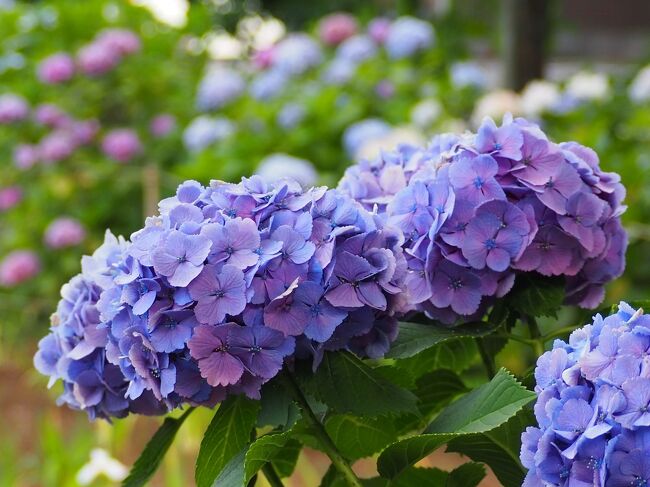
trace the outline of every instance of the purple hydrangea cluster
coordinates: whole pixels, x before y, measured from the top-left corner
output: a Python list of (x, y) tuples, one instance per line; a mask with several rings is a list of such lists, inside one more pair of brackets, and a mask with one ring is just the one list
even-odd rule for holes
[(606, 317), (596, 315), (593, 322), (573, 332), (567, 343), (557, 339), (552, 349), (538, 359), (535, 375), (538, 398), (534, 410), (539, 427), (528, 427), (522, 436), (521, 462), (529, 470), (523, 486), (644, 486), (650, 484), (650, 361), (650, 317), (622, 302), (617, 312)]
[(405, 146), (374, 161), (364, 161), (348, 169), (338, 188), (370, 209), (376, 207), (388, 224), (399, 227), (404, 235), (404, 249), (408, 264), (406, 311), (419, 310), (447, 323), (482, 312), (496, 298), (503, 296), (510, 290), (518, 272), (535, 272), (547, 276), (564, 276), (566, 280), (566, 302), (584, 307), (594, 307), (603, 300), (604, 284), (623, 273), (627, 236), (620, 223), (625, 192), (617, 174), (602, 172), (595, 152), (574, 142), (555, 144), (535, 125), (524, 120), (507, 117), (500, 127), (487, 118), (475, 134), (437, 136), (426, 149)]
[(316, 187), (305, 191), (292, 179), (270, 184), (257, 175), (236, 185), (216, 181), (206, 188), (191, 180), (180, 185), (175, 196), (160, 201), (160, 215), (148, 219), (145, 226), (127, 241), (108, 235), (103, 246), (82, 261), (82, 273), (64, 288), (63, 298), (54, 316), (51, 334), (41, 341), (35, 360), (37, 368), (53, 380), (63, 379), (65, 391), (62, 402), (87, 411), (91, 417), (119, 416), (138, 409), (149, 411), (169, 410), (182, 404), (213, 405), (228, 395), (242, 393), (258, 399), (261, 385), (276, 375), (291, 355), (312, 356), (316, 366), (325, 351), (346, 348), (362, 356), (381, 357), (397, 334), (397, 322), (394, 316), (406, 272), (402, 234), (337, 190)]
[(98, 33), (94, 40), (80, 49), (77, 54), (76, 61), (79, 68), (86, 76), (95, 77), (101, 76), (115, 69), (125, 57), (135, 54), (141, 49), (141, 42), (139, 37), (134, 32), (124, 29), (105, 29)]

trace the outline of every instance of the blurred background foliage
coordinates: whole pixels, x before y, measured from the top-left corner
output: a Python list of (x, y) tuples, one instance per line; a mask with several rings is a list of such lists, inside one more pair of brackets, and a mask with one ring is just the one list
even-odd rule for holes
[[(63, 0), (32, 2), (0, 1), (0, 408), (0, 431), (9, 432), (0, 443), (0, 486), (78, 486), (77, 472), (90, 461), (90, 450), (99, 446), (128, 466), (158, 423), (154, 420), (132, 417), (115, 425), (87, 424), (85, 417), (54, 407), (55, 390), (43, 395), (43, 379), (31, 370), (31, 357), (57, 303), (59, 287), (79, 270), (79, 257), (98, 246), (107, 227), (128, 237), (155, 208), (155, 203), (186, 178), (234, 180), (254, 172), (297, 175), (306, 184), (334, 184), (353, 159), (372, 156), (401, 142), (424, 143), (431, 134), (475, 128), (483, 116), (521, 115), (537, 120), (555, 141), (576, 140), (597, 150), (604, 170), (620, 172), (628, 189), (628, 210), (624, 217), (631, 239), (626, 275), (610, 286), (608, 300), (647, 298), (650, 287), (650, 226), (646, 220), (650, 210), (650, 84), (648, 26), (650, 10), (644, 1), (627, 0), (612, 13), (607, 1), (548, 2), (545, 79), (531, 81), (519, 92), (507, 90), (500, 57), (507, 31), (504, 1), (404, 0), (343, 0), (306, 2), (302, 0), (225, 0), (138, 2), (168, 6), (164, 13), (120, 0)], [(388, 41), (378, 39), (346, 52), (344, 40), (326, 35), (327, 14), (345, 10), (357, 23), (351, 32), (369, 38), (375, 19), (419, 18), (413, 29), (424, 37), (397, 36), (397, 46), (407, 53), (397, 55)], [(194, 414), (153, 484), (173, 486), (191, 483), (191, 462), (210, 411)], [(135, 34), (138, 44), (114, 58), (94, 51), (102, 73), (89, 74), (82, 61), (84, 48), (100, 44), (108, 28)], [(43, 81), (43, 61), (59, 52), (71, 57), (75, 72), (62, 82)], [(327, 466), (318, 455), (301, 460), (292, 485), (313, 485)], [(523, 374), (532, 359), (513, 346), (500, 353), (498, 361)], [(293, 50), (280, 47), (298, 31), (308, 34)], [(581, 315), (569, 311), (560, 319), (566, 326)], [(130, 132), (130, 137), (110, 139), (115, 130)], [(113, 485), (102, 474), (91, 485)], [(77, 225), (57, 224), (63, 216)]]

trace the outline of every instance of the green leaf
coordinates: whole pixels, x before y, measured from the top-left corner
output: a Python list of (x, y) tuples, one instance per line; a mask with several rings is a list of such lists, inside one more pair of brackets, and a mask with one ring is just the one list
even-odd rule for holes
[(267, 463), (272, 462), (281, 454), (287, 443), (291, 438), (291, 431), (281, 433), (272, 433), (260, 437), (254, 442), (250, 446), (245, 456), (245, 482), (247, 482)]
[(244, 396), (233, 396), (222, 403), (213, 418), (204, 435), (200, 448), (196, 464), (195, 479), (198, 487), (209, 487), (230, 461), (234, 457), (249, 443), (251, 430), (255, 425), (260, 402), (249, 399)]
[(173, 441), (177, 432), (187, 417), (194, 409), (189, 407), (179, 418), (173, 418), (167, 417), (161, 426), (147, 444), (139, 457), (134, 464), (128, 476), (122, 483), (122, 487), (137, 487), (145, 485), (157, 469)]
[(374, 370), (349, 352), (326, 352), (316, 373), (303, 374), (302, 379), (307, 390), (319, 400), (339, 413), (348, 413), (359, 416), (374, 417), (389, 414), (397, 414), (409, 412), (418, 414), (416, 405), (417, 399), (412, 393), (390, 382), (382, 375)]
[(245, 479), (244, 460), (247, 449), (245, 446), (241, 451), (234, 456), (225, 466), (213, 483), (211, 487), (241, 487), (246, 485)]
[(535, 393), (522, 387), (511, 374), (502, 368), (489, 383), (484, 384), (462, 397), (440, 413), (424, 432), (429, 433), (471, 433), (487, 431), (505, 422), (536, 397)]
[(417, 380), (417, 387), (414, 392), (418, 399), (418, 408), (421, 414), (425, 417), (430, 415), (445, 406), (452, 400), (459, 395), (468, 391), (468, 389), (458, 376), (454, 372), (444, 369), (440, 369), (424, 375)]
[(457, 338), (443, 342), (428, 349), (412, 357), (396, 360), (393, 367), (412, 378), (416, 379), (433, 370), (442, 369), (452, 370), (457, 373), (463, 372), (465, 370), (476, 361), (478, 352), (474, 339), (470, 338)]
[(521, 434), (526, 427), (534, 423), (534, 418), (529, 408), (525, 408), (507, 422), (495, 429), (482, 433), (464, 436), (448, 443), (448, 451), (458, 452), (478, 461), (488, 464), (504, 487), (517, 487), (522, 484), (525, 474), (525, 470), (521, 464), (519, 458), (521, 443)]
[(258, 417), (257, 424), (258, 427), (270, 426), (274, 427), (280, 427), (284, 430), (289, 429), (300, 416), (299, 411), (286, 391), (284, 387), (280, 384), (278, 380), (272, 380), (262, 386), (260, 403), (261, 407)]
[(383, 477), (394, 477), (408, 467), (458, 436), (466, 437), (469, 433), (484, 433), (503, 424), (516, 414), (523, 406), (534, 399), (535, 394), (525, 389), (505, 370), (501, 369), (490, 382), (479, 387), (457, 400), (440, 413), (423, 434), (399, 441), (388, 446), (378, 457), (378, 470)]
[(385, 418), (373, 419), (347, 415), (336, 415), (328, 418), (325, 423), (325, 428), (339, 450), (347, 459), (354, 460), (369, 456), (379, 451), (390, 443), (396, 440), (397, 436), (393, 423)]
[(449, 473), (446, 483), (446, 487), (475, 487), (482, 481), (486, 474), (485, 468), (481, 463), (469, 462), (462, 465)]
[(278, 474), (281, 478), (290, 476), (294, 470), (302, 447), (301, 443), (294, 439), (290, 439), (285, 445), (283, 449), (274, 457), (272, 463)]
[(557, 317), (557, 312), (564, 300), (564, 280), (557, 277), (547, 277), (536, 274), (524, 273), (517, 276), (516, 281), (512, 290), (508, 295), (506, 299), (511, 306), (523, 316), (529, 316), (538, 317), (542, 316)]
[(386, 358), (406, 358), (411, 357), (433, 346), (453, 338), (466, 337), (478, 337), (487, 335), (492, 332), (494, 328), (487, 323), (483, 322), (475, 322), (466, 324), (451, 328), (432, 324), (425, 324), (405, 322), (399, 322), (399, 335), (392, 345), (390, 351), (386, 354)]

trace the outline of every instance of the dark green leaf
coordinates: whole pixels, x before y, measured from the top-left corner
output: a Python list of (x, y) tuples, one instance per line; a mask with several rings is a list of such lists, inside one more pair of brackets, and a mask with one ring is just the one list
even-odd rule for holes
[(249, 443), (251, 431), (256, 422), (257, 413), (259, 409), (259, 402), (251, 400), (243, 396), (233, 396), (221, 404), (214, 416), (204, 435), (200, 448), (196, 464), (195, 479), (198, 487), (207, 487), (212, 485), (214, 481), (230, 461), (234, 457)]
[(547, 277), (536, 274), (525, 273), (517, 276), (513, 289), (508, 295), (506, 299), (511, 306), (522, 315), (535, 317), (544, 316), (555, 317), (564, 300), (564, 280), (557, 277)]
[(245, 479), (244, 462), (247, 447), (244, 447), (241, 451), (234, 456), (225, 466), (219, 474), (212, 485), (212, 487), (242, 487), (246, 485)]
[(444, 369), (440, 369), (424, 375), (417, 380), (417, 387), (414, 392), (418, 399), (418, 407), (423, 417), (426, 417), (439, 410), (460, 394), (469, 391), (461, 380), (454, 372)]
[(290, 439), (285, 445), (283, 449), (274, 457), (272, 463), (278, 474), (281, 478), (287, 477), (291, 475), (295, 468), (302, 446), (296, 439)]
[(176, 434), (186, 418), (194, 410), (190, 407), (183, 415), (178, 418), (166, 418), (161, 426), (147, 444), (140, 456), (136, 461), (131, 470), (128, 476), (123, 482), (122, 487), (137, 487), (145, 485), (150, 478), (155, 472), (173, 441)]
[(493, 331), (493, 327), (484, 322), (476, 322), (465, 324), (455, 327), (444, 327), (440, 325), (430, 324), (424, 324), (405, 322), (399, 322), (399, 335), (391, 347), (390, 351), (386, 354), (386, 358), (406, 358), (411, 357), (433, 346), (453, 338), (466, 337), (478, 337), (487, 335)]
[(446, 471), (435, 468), (430, 468), (410, 467), (405, 470), (397, 477), (391, 480), (389, 484), (390, 487), (401, 487), (428, 486), (445, 487), (449, 475)]
[(262, 386), (260, 403), (261, 407), (258, 417), (257, 426), (262, 427), (266, 426), (279, 427), (285, 430), (290, 428), (299, 417), (299, 410), (295, 405), (285, 389), (277, 380), (272, 380)]
[(477, 388), (450, 405), (429, 425), (424, 434), (405, 439), (392, 444), (381, 453), (378, 459), (378, 469), (381, 475), (387, 477), (394, 477), (402, 471), (444, 444), (459, 436), (474, 433), (483, 433), (499, 426), (507, 421), (535, 397), (534, 393), (525, 389), (505, 370), (501, 369), (490, 382)]
[(394, 367), (398, 370), (407, 375), (415, 380), (425, 374), (433, 370), (442, 369), (452, 370), (457, 373), (463, 372), (465, 370), (476, 361), (478, 352), (475, 341), (471, 338), (456, 338), (439, 344), (421, 352), (415, 356), (404, 359), (395, 360)]
[(534, 418), (529, 408), (525, 408), (504, 424), (497, 428), (483, 433), (464, 436), (449, 442), (447, 451), (454, 451), (468, 456), (474, 460), (483, 462), (489, 465), (504, 487), (517, 487), (521, 485), (525, 475), (525, 471), (519, 460), (519, 455), (521, 443), (521, 434), (526, 427), (534, 423)]
[(303, 381), (308, 392), (337, 412), (367, 417), (373, 417), (389, 414), (396, 414), (408, 412), (417, 413), (417, 398), (410, 392), (397, 386), (353, 355), (347, 352), (329, 352), (324, 355), (322, 362), (315, 374), (303, 374)]
[(245, 456), (245, 481), (248, 482), (266, 463), (271, 462), (282, 452), (286, 445), (291, 439), (291, 431), (281, 433), (272, 433), (260, 437), (254, 442), (250, 446)]
[(339, 450), (347, 459), (354, 460), (369, 456), (379, 451), (397, 438), (395, 428), (392, 422), (385, 418), (376, 419), (370, 418), (360, 418), (356, 416), (344, 415), (336, 415), (328, 418), (325, 424), (325, 428)]
[(486, 473), (485, 468), (482, 464), (471, 462), (464, 464), (449, 473), (446, 484), (446, 487), (476, 487), (483, 479)]

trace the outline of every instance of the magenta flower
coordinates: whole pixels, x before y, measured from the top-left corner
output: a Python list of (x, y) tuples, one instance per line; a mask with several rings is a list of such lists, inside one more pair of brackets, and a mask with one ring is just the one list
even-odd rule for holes
[(22, 189), (18, 186), (7, 186), (9, 187), (0, 188), (0, 211), (6, 211), (16, 206), (21, 201), (23, 197), (23, 193)]
[(50, 84), (57, 84), (65, 82), (69, 80), (73, 77), (75, 70), (74, 61), (71, 56), (65, 53), (56, 53), (42, 60), (38, 66), (38, 77), (43, 83)]
[(57, 249), (67, 247), (78, 245), (85, 239), (86, 233), (84, 228), (78, 220), (67, 217), (63, 217), (55, 220), (48, 226), (45, 232), (44, 239), (47, 246), (53, 249)]
[(34, 118), (37, 123), (41, 125), (55, 129), (64, 129), (69, 127), (72, 122), (71, 117), (55, 104), (46, 103), (36, 106), (34, 113)]
[(322, 42), (331, 46), (335, 46), (356, 34), (358, 27), (356, 20), (353, 16), (345, 13), (334, 13), (325, 17), (320, 21), (319, 28), (319, 35)]
[(13, 153), (13, 157), (14, 165), (18, 168), (22, 170), (26, 170), (31, 168), (38, 162), (40, 157), (39, 152), (37, 147), (33, 145), (23, 144), (18, 144), (14, 149)]
[(6, 255), (0, 263), (0, 286), (12, 287), (30, 279), (37, 275), (40, 271), (40, 261), (37, 255), (33, 252), (25, 250), (17, 250)]
[(197, 318), (200, 323), (211, 324), (221, 323), (227, 315), (235, 316), (241, 313), (246, 305), (246, 285), (243, 272), (235, 266), (225, 265), (220, 268), (215, 265), (206, 265), (202, 272), (192, 281), (188, 287), (189, 294), (193, 300), (197, 301), (195, 312)]
[(50, 164), (64, 160), (70, 157), (74, 152), (76, 148), (76, 144), (72, 137), (68, 132), (56, 130), (41, 139), (39, 143), (39, 147), (38, 151), (43, 162)]
[(379, 44), (383, 44), (387, 38), (389, 34), (391, 25), (391, 19), (379, 17), (374, 19), (369, 23), (368, 28), (368, 33), (375, 42)]
[(169, 114), (159, 114), (151, 120), (149, 127), (150, 132), (154, 137), (158, 138), (162, 138), (168, 135), (175, 130), (176, 126), (176, 120), (174, 116)]
[(115, 51), (106, 43), (94, 42), (83, 47), (78, 51), (76, 59), (80, 69), (85, 74), (92, 77), (100, 76), (114, 69), (118, 64), (120, 60), (119, 53)]
[(140, 141), (136, 132), (130, 129), (116, 129), (109, 132), (104, 138), (102, 142), (102, 150), (107, 156), (119, 163), (129, 163), (134, 157), (142, 152), (142, 146)]
[(122, 56), (133, 54), (141, 50), (141, 41), (137, 34), (130, 30), (124, 29), (111, 28), (102, 30), (96, 38), (96, 42), (101, 44), (107, 47), (117, 55)]
[(7, 94), (0, 95), (0, 124), (8, 124), (18, 122), (24, 120), (29, 115), (29, 106), (23, 97), (9, 93)]

